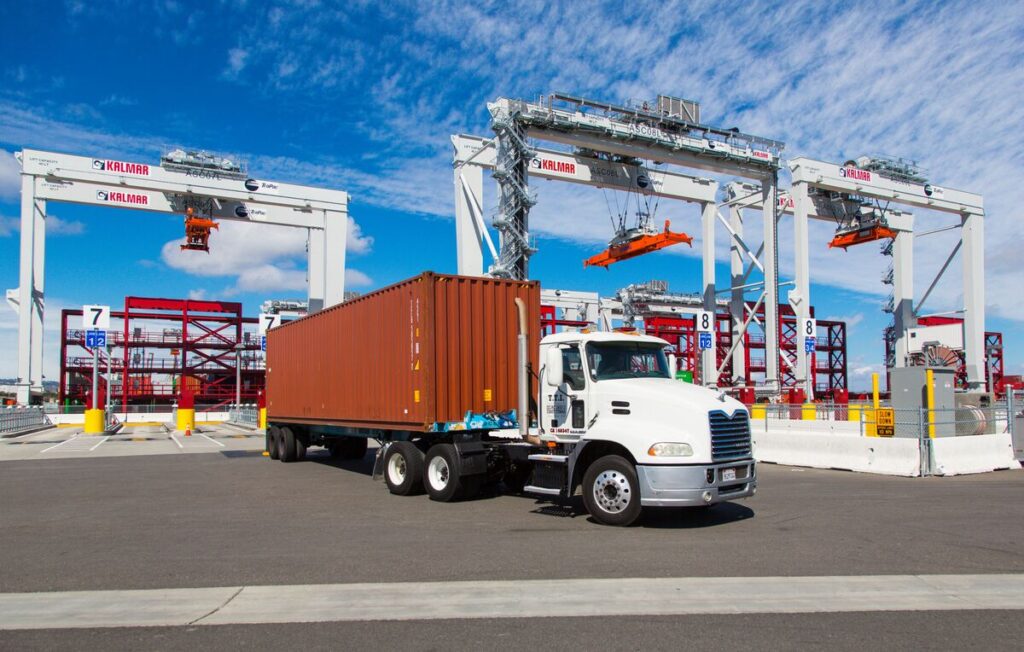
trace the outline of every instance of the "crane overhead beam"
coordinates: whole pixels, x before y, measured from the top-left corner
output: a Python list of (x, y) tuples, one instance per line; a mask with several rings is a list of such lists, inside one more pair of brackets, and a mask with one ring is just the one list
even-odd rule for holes
[(348, 230), (348, 196), (346, 192), (250, 178), (240, 168), (220, 169), (209, 164), (215, 157), (197, 158), (180, 151), (179, 160), (166, 160), (160, 165), (26, 149), (16, 154), (21, 166), (21, 238), (18, 298), (19, 326), (18, 370), (18, 403), (29, 404), (32, 394), (41, 392), (45, 261), (46, 203), (52, 201), (175, 214), (191, 219), (186, 248), (205, 250), (209, 229), (216, 228), (215, 219), (303, 228), (308, 232), (308, 273), (309, 303), (312, 311), (343, 302), (345, 255)]

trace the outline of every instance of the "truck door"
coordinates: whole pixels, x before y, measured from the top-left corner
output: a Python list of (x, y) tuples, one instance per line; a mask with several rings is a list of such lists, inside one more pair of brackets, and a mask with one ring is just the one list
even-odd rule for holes
[(562, 383), (557, 387), (546, 385), (544, 389), (545, 418), (544, 427), (549, 433), (561, 436), (568, 435), (581, 435), (585, 433), (588, 421), (587, 381), (580, 348), (578, 344), (564, 344), (559, 346), (562, 355), (563, 369)]

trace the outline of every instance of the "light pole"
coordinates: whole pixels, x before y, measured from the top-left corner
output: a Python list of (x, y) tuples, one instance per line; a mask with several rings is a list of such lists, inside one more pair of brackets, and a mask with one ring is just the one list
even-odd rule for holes
[(236, 386), (235, 399), (236, 409), (240, 409), (241, 397), (241, 356), (244, 346), (241, 342), (237, 342), (234, 348), (236, 353)]

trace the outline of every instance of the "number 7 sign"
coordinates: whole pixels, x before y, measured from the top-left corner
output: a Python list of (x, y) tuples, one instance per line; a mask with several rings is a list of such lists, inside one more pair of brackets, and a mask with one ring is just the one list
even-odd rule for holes
[(277, 314), (273, 314), (261, 313), (259, 317), (258, 331), (258, 335), (262, 336), (266, 334), (268, 330), (276, 327), (281, 324), (281, 315)]
[(110, 307), (99, 305), (84, 305), (82, 317), (82, 329), (87, 330), (108, 330), (110, 327)]

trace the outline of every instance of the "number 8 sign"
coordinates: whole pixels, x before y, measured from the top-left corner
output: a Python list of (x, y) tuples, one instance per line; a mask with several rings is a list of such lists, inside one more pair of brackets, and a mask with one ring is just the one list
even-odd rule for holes
[(802, 321), (802, 336), (806, 338), (809, 337), (816, 337), (816, 320), (812, 318), (807, 318)]
[(696, 330), (699, 332), (714, 332), (714, 323), (711, 311), (698, 311), (696, 314)]

